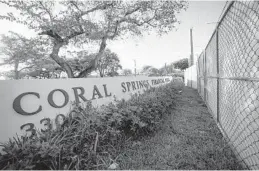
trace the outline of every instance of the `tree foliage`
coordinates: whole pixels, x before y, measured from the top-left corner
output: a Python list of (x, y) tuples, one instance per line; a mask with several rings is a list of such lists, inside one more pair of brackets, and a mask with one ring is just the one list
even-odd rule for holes
[[(96, 53), (89, 54), (87, 51), (84, 50), (80, 51), (76, 51), (71, 52), (70, 50), (69, 55), (72, 57), (66, 60), (66, 61), (71, 68), (72, 70), (73, 75), (78, 75), (88, 67), (93, 59), (95, 58)], [(84, 76), (91, 74), (89, 73)], [(65, 57), (62, 58), (65, 59)]]
[(131, 75), (132, 75), (132, 70), (130, 69), (123, 69), (122, 71), (122, 75), (126, 76)]
[[(152, 30), (156, 31), (160, 34), (166, 33), (172, 30), (178, 21), (175, 14), (186, 8), (188, 4), (184, 1), (0, 1), (10, 7), (14, 8), (18, 11), (18, 15), (10, 12), (3, 16), (0, 16), (0, 19), (5, 19), (27, 25), (31, 29), (35, 30), (39, 35), (47, 37), (51, 42), (51, 50), (49, 57), (55, 61), (61, 68), (67, 72), (68, 77), (84, 77), (92, 71), (96, 69), (98, 62), (105, 50), (107, 41), (112, 40), (118, 37), (126, 34), (135, 35), (141, 35), (145, 32)], [(66, 59), (61, 57), (59, 53), (62, 48), (67, 48), (67, 45), (71, 45), (79, 46), (93, 42), (98, 42), (99, 50), (89, 64), (81, 72), (76, 75), (74, 75), (73, 69)]]
[(149, 65), (145, 65), (145, 67), (144, 65), (141, 71), (141, 73), (145, 73), (146, 72), (151, 68), (153, 67)]
[(6, 35), (2, 35), (1, 38), (2, 45), (0, 48), (0, 52), (3, 57), (3, 59), (4, 63), (1, 65), (9, 65), (13, 66), (14, 70), (3, 73), (8, 77), (12, 78), (17, 79), (21, 78), (27, 71), (38, 70), (42, 68), (55, 68), (59, 66), (53, 61), (48, 58), (47, 58), (46, 54), (48, 50), (48, 45), (44, 44), (44, 40), (30, 39), (26, 38), (23, 36), (19, 34), (12, 32), (8, 32), (10, 33)]
[(118, 74), (117, 70), (122, 69), (122, 66), (120, 65), (120, 61), (117, 55), (118, 54), (116, 54), (112, 52), (108, 49), (107, 49), (99, 60), (97, 66), (97, 71), (98, 71), (100, 76), (102, 77), (107, 76), (117, 76)]
[(185, 70), (187, 67), (188, 69), (188, 58), (184, 58), (184, 59), (179, 60), (173, 63), (174, 67), (178, 69)]
[[(120, 65), (120, 61), (117, 55), (113, 52), (112, 52), (108, 49), (106, 49), (98, 61), (95, 71), (97, 71), (101, 77), (108, 76), (113, 76), (118, 75), (117, 71), (123, 67)], [(78, 75), (79, 74), (86, 69), (97, 54), (95, 53), (88, 54), (88, 52), (86, 51), (81, 51), (77, 52), (73, 51), (74, 52), (70, 52), (71, 58), (67, 60), (68, 63), (71, 67), (74, 75)]]
[(172, 62), (170, 65), (166, 65), (160, 68), (159, 71), (161, 75), (168, 75), (169, 73), (169, 75), (173, 73), (177, 73), (178, 71), (174, 69), (174, 65)]
[(143, 74), (150, 76), (160, 76), (161, 74), (160, 70), (152, 66), (148, 65), (144, 66), (141, 72)]

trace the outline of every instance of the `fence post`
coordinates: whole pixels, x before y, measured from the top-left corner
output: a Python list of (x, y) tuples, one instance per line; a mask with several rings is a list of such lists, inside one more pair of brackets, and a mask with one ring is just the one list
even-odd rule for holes
[(200, 95), (200, 87), (199, 83), (200, 85), (199, 72), (199, 56), (196, 62), (196, 70), (197, 76), (196, 74), (197, 84), (197, 90)]
[(193, 76), (192, 71), (192, 67), (191, 69), (192, 65), (190, 68), (189, 76), (190, 74), (191, 80), (191, 88), (193, 88), (192, 85), (192, 74)]
[(218, 31), (218, 27), (217, 25), (216, 32), (216, 57), (217, 73), (217, 78), (216, 76), (217, 80), (217, 122), (220, 123), (220, 115), (219, 102), (220, 98), (219, 97), (219, 78), (220, 80), (219, 75), (219, 42), (218, 44), (219, 40)]
[(206, 89), (207, 83), (207, 71), (206, 66), (207, 68), (206, 61), (206, 48), (204, 51), (204, 101), (206, 104), (207, 100), (207, 93)]

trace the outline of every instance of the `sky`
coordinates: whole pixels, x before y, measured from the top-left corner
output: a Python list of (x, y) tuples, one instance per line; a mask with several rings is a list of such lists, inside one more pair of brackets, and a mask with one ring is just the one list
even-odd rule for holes
[(215, 28), (216, 24), (212, 22), (217, 22), (219, 18), (224, 6), (227, 1), (190, 1), (187, 11), (182, 11), (178, 17), (181, 22), (181, 24), (177, 26), (177, 30), (175, 30), (166, 35), (159, 37), (155, 35), (148, 35), (140, 39), (136, 39), (114, 42), (108, 46), (119, 55), (121, 62), (122, 66), (127, 68), (134, 69), (134, 59), (136, 59), (137, 69), (141, 69), (145, 65), (150, 65), (156, 67), (161, 67), (165, 65), (165, 63), (169, 64), (180, 59), (189, 57), (191, 52), (190, 43), (190, 28), (193, 28), (193, 36), (194, 52), (195, 56), (201, 53), (206, 46)]
[[(144, 65), (150, 65), (159, 68), (167, 64), (167, 65), (182, 58), (186, 58), (190, 56), (190, 28), (193, 28), (193, 33), (194, 55), (195, 57), (200, 54), (207, 44), (216, 26), (215, 22), (217, 22), (224, 7), (226, 1), (189, 1), (189, 8), (185, 11), (183, 11), (177, 16), (181, 23), (180, 25), (176, 25), (176, 29), (167, 34), (160, 37), (154, 33), (138, 38), (137, 37), (114, 41), (107, 44), (107, 47), (111, 49), (113, 52), (117, 53), (120, 59), (122, 67), (134, 70), (134, 60), (136, 60), (136, 66), (139, 71)], [(13, 31), (28, 36), (36, 35), (33, 31), (28, 30), (25, 26), (7, 21), (0, 20), (0, 34), (5, 34), (9, 31)], [(0, 71), (7, 70), (8, 68), (1, 66)], [(0, 11), (4, 11), (7, 10), (0, 7)], [(2, 62), (0, 58), (0, 63)]]

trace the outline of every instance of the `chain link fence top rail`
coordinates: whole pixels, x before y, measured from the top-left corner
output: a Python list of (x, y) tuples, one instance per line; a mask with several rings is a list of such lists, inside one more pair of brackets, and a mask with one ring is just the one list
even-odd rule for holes
[(229, 4), (222, 17), (205, 50), (200, 56), (197, 63), (198, 83), (198, 91), (206, 103), (212, 114), (217, 121), (223, 132), (228, 139), (231, 146), (241, 161), (250, 169), (259, 169), (259, 1), (234, 1)]

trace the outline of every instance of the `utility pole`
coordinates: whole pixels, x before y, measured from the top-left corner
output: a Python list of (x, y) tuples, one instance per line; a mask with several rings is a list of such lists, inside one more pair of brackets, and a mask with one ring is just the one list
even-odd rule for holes
[(136, 78), (136, 59), (134, 59), (134, 64), (135, 70), (134, 68), (135, 76)]
[(193, 52), (193, 41), (192, 28), (190, 30), (190, 39), (191, 49), (191, 53), (189, 63), (189, 67), (193, 65), (194, 60), (193, 57), (194, 59)]

